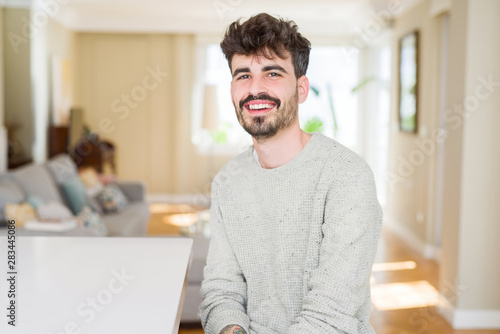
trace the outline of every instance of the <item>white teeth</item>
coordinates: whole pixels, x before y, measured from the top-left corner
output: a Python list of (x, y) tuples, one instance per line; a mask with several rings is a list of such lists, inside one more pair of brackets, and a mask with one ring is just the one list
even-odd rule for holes
[(273, 107), (272, 105), (268, 104), (254, 104), (252, 105), (253, 104), (249, 105), (249, 109), (253, 110), (260, 109), (269, 109)]

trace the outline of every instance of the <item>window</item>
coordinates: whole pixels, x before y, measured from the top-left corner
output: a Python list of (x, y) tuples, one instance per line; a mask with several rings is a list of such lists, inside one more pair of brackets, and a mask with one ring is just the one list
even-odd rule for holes
[(357, 95), (351, 91), (359, 83), (358, 66), (358, 60), (356, 54), (348, 59), (339, 47), (318, 46), (320, 47), (312, 47), (307, 75), (311, 88), (307, 100), (299, 108), (299, 118), (301, 126), (305, 131), (310, 128), (307, 124), (321, 124), (322, 132), (326, 135), (335, 139), (351, 149), (355, 150), (357, 146), (358, 123), (358, 108)]

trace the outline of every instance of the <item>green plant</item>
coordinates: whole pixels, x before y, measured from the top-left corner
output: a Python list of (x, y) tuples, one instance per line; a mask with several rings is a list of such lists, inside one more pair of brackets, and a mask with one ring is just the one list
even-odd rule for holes
[[(331, 86), (328, 82), (326, 85), (326, 92), (328, 100), (330, 112), (331, 112), (333, 120), (333, 126), (334, 136), (336, 135), (338, 130), (338, 126), (334, 107), (332, 91)], [(312, 85), (311, 84), (310, 89), (316, 96), (320, 96), (320, 90)]]
[(358, 92), (358, 91), (364, 87), (369, 83), (377, 79), (374, 77), (368, 77), (364, 79), (361, 82), (351, 89), (351, 92), (354, 93)]
[(210, 134), (213, 142), (219, 144), (223, 144), (227, 143), (228, 140), (227, 135), (228, 131), (231, 127), (231, 123), (224, 122), (219, 125), (219, 128), (210, 131)]
[(303, 125), (302, 130), (308, 133), (317, 132), (322, 132), (323, 130), (323, 121), (318, 117), (314, 117), (310, 119)]

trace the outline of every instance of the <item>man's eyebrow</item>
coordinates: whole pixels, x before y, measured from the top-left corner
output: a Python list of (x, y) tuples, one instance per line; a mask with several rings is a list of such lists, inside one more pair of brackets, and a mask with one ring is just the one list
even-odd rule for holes
[(282, 67), (278, 65), (268, 65), (270, 66), (266, 66), (263, 68), (263, 72), (272, 71), (272, 70), (276, 70), (286, 73), (288, 72)]
[(250, 72), (250, 68), (246, 67), (244, 68), (239, 68), (235, 70), (232, 76), (235, 77), (237, 74), (242, 73)]
[[(282, 66), (278, 65), (269, 65), (262, 68), (263, 73), (264, 72), (271, 71), (275, 70), (280, 71), (284, 73), (288, 73)], [(246, 73), (250, 72), (250, 68), (246, 67), (242, 68), (239, 68), (235, 70), (232, 76), (234, 77), (240, 73)]]

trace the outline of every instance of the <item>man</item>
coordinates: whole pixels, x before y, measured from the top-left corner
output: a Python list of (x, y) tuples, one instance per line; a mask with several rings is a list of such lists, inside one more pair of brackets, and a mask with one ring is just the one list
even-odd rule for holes
[(232, 74), (231, 95), (239, 122), (252, 137), (254, 145), (224, 166), (214, 179), (212, 186), (211, 222), (212, 236), (201, 292), (203, 301), (200, 307), (202, 323), (206, 334), (247, 333), (267, 334), (272, 333), (304, 334), (335, 333), (374, 333), (368, 321), (370, 308), (370, 274), (381, 226), (382, 214), (377, 198), (372, 172), (364, 160), (337, 142), (319, 133), (308, 134), (299, 129), (298, 104), (306, 100), (310, 88), (306, 74), (311, 43), (298, 33), (296, 24), (261, 13), (243, 23), (236, 21), (230, 25), (221, 44)]

